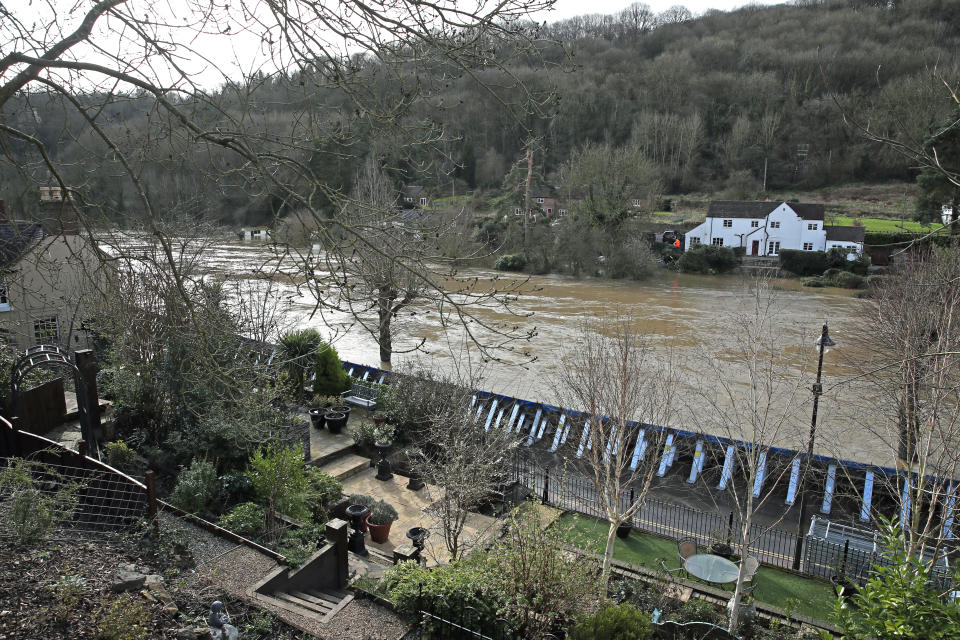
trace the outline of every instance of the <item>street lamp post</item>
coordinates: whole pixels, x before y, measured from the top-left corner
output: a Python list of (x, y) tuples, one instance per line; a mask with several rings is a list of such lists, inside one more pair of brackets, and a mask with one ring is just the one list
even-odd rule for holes
[(799, 516), (797, 527), (795, 552), (793, 562), (793, 569), (799, 571), (801, 563), (804, 537), (804, 528), (807, 518), (807, 511), (805, 479), (811, 466), (816, 432), (819, 399), (822, 394), (822, 386), (821, 382), (823, 362), (825, 348), (833, 346), (837, 344), (829, 338), (828, 327), (826, 321), (823, 325), (821, 335), (817, 340), (819, 355), (815, 382), (812, 387), (813, 403), (810, 428), (804, 468), (800, 476), (800, 481), (798, 487), (800, 503)]

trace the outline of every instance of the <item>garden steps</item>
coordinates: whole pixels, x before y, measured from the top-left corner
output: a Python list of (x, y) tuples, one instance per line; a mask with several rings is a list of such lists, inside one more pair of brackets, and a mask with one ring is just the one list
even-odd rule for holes
[[(279, 607), (310, 619), (326, 622), (350, 602), (354, 596), (346, 591), (331, 588), (318, 590), (309, 589), (305, 591), (294, 590), (289, 592), (277, 591), (272, 593), (265, 597)], [(261, 598), (265, 598), (261, 593)]]
[(342, 481), (360, 473), (366, 469), (370, 469), (370, 459), (351, 453), (347, 453), (321, 465), (316, 465), (320, 470), (337, 479)]

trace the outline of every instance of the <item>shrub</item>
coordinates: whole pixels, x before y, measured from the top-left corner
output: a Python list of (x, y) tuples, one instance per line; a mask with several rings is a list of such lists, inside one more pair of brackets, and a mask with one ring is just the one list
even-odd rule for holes
[(315, 395), (324, 396), (337, 396), (351, 387), (351, 379), (345, 370), (336, 350), (333, 346), (322, 343), (318, 349), (315, 361), (315, 377), (313, 391)]
[(644, 640), (654, 637), (649, 615), (628, 604), (622, 604), (603, 609), (572, 629), (568, 637), (572, 640)]
[(365, 506), (373, 510), (373, 508), (379, 501), (375, 498), (371, 496), (363, 494), (355, 494), (349, 496), (348, 499), (349, 505), (360, 505)]
[(118, 470), (126, 472), (131, 470), (135, 464), (136, 456), (135, 450), (130, 447), (122, 440), (108, 443), (105, 447), (106, 460), (108, 465)]
[(220, 483), (226, 504), (233, 504), (248, 501), (253, 495), (253, 486), (248, 474), (241, 471), (220, 476)]
[(286, 531), (283, 535), (278, 545), (278, 551), (287, 558), (288, 563), (293, 566), (299, 566), (318, 550), (318, 541), (322, 539), (323, 529), (318, 525), (309, 525)]
[(370, 518), (370, 523), (377, 525), (385, 525), (393, 522), (398, 519), (398, 514), (395, 508), (390, 504), (384, 501), (377, 501), (372, 508)]
[(706, 601), (694, 598), (686, 602), (678, 608), (673, 619), (678, 622), (682, 623), (698, 621), (702, 621), (717, 624), (721, 622), (725, 615), (718, 608)]
[(697, 245), (684, 253), (678, 262), (679, 267), (682, 272), (712, 274), (724, 273), (734, 268), (739, 264), (739, 260), (731, 248), (712, 245)]
[(170, 499), (173, 504), (183, 510), (191, 513), (202, 514), (208, 513), (220, 499), (220, 483), (213, 463), (204, 458), (195, 458), (189, 468), (181, 470)]
[(314, 522), (323, 523), (329, 518), (329, 509), (343, 498), (343, 490), (341, 482), (332, 476), (313, 467), (308, 467), (308, 503)]
[(220, 517), (217, 523), (219, 526), (245, 537), (250, 537), (258, 534), (264, 529), (264, 513), (262, 507), (253, 502), (246, 502), (235, 507), (228, 513)]
[(821, 288), (827, 286), (822, 278), (818, 277), (812, 277), (814, 278), (805, 279), (802, 284), (806, 287), (817, 288)]
[(494, 268), (498, 270), (511, 271), (521, 271), (527, 266), (527, 259), (521, 254), (506, 254), (498, 257), (494, 264)]
[[(5, 497), (5, 508), (0, 510), (0, 518), (20, 544), (30, 544), (44, 539), (53, 528), (57, 520), (70, 517), (76, 505), (76, 496), (78, 485), (59, 474), (53, 467), (37, 462), (12, 458), (6, 468), (0, 469), (0, 496)], [(54, 490), (43, 490), (39, 479), (40, 475), (53, 482)]]
[(292, 391), (292, 399), (299, 401), (303, 397), (306, 373), (310, 368), (319, 348), (324, 344), (320, 335), (315, 329), (304, 329), (286, 332), (280, 339), (280, 347), (285, 369), (290, 379), (290, 383), (286, 390)]
[(412, 620), (418, 618), (419, 611), (427, 605), (434, 615), (452, 620), (459, 620), (468, 606), (476, 609), (476, 623), (484, 627), (493, 625), (502, 604), (502, 598), (493, 587), (494, 583), (486, 572), (486, 559), (483, 553), (476, 553), (463, 559), (429, 570), (414, 562), (400, 562), (385, 574), (381, 583), (389, 599), (394, 605), (398, 613)]
[(847, 271), (840, 272), (824, 278), (825, 285), (830, 286), (851, 289), (859, 289), (865, 287), (865, 280), (863, 277)]
[(299, 445), (290, 447), (271, 445), (265, 451), (259, 450), (252, 455), (249, 461), (248, 471), (256, 496), (268, 509), (269, 529), (276, 511), (299, 520), (308, 520), (307, 498), (308, 478), (306, 468), (303, 463), (303, 449)]
[[(783, 249), (779, 251), (779, 260), (781, 268), (794, 274), (800, 276), (814, 276), (822, 274), (829, 267), (827, 254), (821, 251), (807, 251)], [(843, 265), (846, 262), (844, 253), (843, 259)]]
[(151, 619), (151, 615), (144, 601), (138, 597), (127, 594), (123, 594), (111, 601), (103, 600), (96, 616), (96, 639), (101, 640), (139, 640), (147, 636), (148, 628), (144, 621)]

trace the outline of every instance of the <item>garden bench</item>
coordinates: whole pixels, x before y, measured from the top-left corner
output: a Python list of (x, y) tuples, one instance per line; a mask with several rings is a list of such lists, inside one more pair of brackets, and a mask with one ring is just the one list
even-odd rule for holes
[(360, 381), (354, 381), (349, 391), (343, 392), (342, 397), (344, 402), (353, 405), (370, 409), (375, 407), (379, 399), (379, 387), (369, 384), (365, 384)]

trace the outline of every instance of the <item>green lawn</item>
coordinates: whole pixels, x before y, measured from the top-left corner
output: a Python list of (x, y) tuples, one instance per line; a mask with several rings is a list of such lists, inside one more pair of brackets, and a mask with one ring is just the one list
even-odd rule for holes
[[(756, 579), (757, 585), (754, 595), (758, 600), (783, 609), (823, 620), (831, 620), (835, 596), (830, 584), (822, 581), (764, 566), (758, 572)], [(614, 557), (619, 561), (652, 569), (660, 570), (659, 559), (663, 558), (670, 569), (681, 566), (675, 541), (650, 534), (635, 531), (625, 540), (616, 539)], [(566, 514), (559, 519), (559, 525), (569, 529), (567, 536), (571, 543), (590, 552), (603, 554), (608, 528), (607, 522), (585, 516)]]

